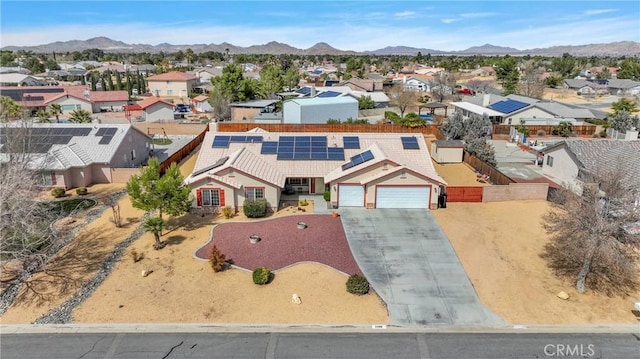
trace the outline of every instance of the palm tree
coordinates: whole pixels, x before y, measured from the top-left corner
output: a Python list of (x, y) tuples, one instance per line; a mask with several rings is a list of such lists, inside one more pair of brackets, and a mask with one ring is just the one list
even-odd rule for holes
[(83, 109), (78, 109), (80, 110), (75, 110), (71, 112), (69, 119), (70, 122), (75, 123), (89, 123), (91, 119), (90, 118), (91, 114), (90, 112)]
[(49, 117), (50, 115), (48, 111), (42, 109), (38, 111), (36, 115), (40, 123), (49, 123)]
[(4, 96), (0, 96), (0, 113), (1, 121), (7, 122), (11, 119), (19, 116), (22, 111), (22, 107), (14, 102), (10, 97)]
[(164, 220), (160, 217), (149, 217), (146, 221), (142, 227), (147, 231), (153, 233), (155, 240), (154, 249), (160, 249), (164, 246), (160, 240), (160, 235), (164, 228)]
[(63, 113), (61, 104), (56, 103), (54, 103), (50, 105), (49, 113), (53, 116), (55, 116), (57, 124), (59, 121), (59, 115), (61, 115)]

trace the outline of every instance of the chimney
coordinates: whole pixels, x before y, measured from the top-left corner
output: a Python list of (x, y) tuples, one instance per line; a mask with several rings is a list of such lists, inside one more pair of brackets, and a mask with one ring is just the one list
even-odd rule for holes
[(90, 99), (90, 92), (87, 88), (87, 90), (84, 90), (83, 95), (84, 93), (84, 97), (87, 99)]
[(483, 100), (482, 105), (483, 107), (487, 107), (489, 104), (490, 98), (490, 94), (484, 94), (483, 96)]
[(311, 86), (310, 97), (313, 98), (316, 96), (316, 90), (315, 85), (313, 85)]

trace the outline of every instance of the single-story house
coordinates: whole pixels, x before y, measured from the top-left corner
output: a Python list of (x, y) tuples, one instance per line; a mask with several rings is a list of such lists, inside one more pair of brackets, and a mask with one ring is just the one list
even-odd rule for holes
[(338, 97), (328, 97), (300, 98), (287, 100), (283, 102), (283, 123), (297, 123), (302, 124), (309, 123), (324, 124), (330, 119), (344, 121), (350, 118), (354, 119), (358, 119), (358, 100), (349, 96), (342, 96)]
[(148, 88), (150, 93), (157, 97), (180, 98), (187, 98), (189, 94), (194, 92), (194, 88), (198, 85), (198, 77), (192, 74), (176, 71), (150, 76), (146, 78)]
[(231, 103), (229, 105), (231, 112), (231, 120), (251, 120), (257, 115), (261, 113), (271, 113), (275, 112), (275, 104), (279, 101), (275, 100), (270, 100), (256, 100), (244, 102)]
[(195, 112), (198, 113), (209, 113), (213, 112), (213, 107), (209, 104), (208, 99), (210, 98), (206, 95), (199, 95), (192, 99), (192, 103), (194, 104)]
[(272, 208), (279, 208), (282, 193), (316, 194), (321, 195), (329, 190), (333, 207), (400, 208), (436, 208), (439, 191), (446, 183), (435, 170), (424, 139), (421, 135), (390, 133), (335, 133), (321, 134), (299, 133), (277, 133), (251, 131), (236, 133), (222, 133), (210, 132), (206, 134), (193, 171), (184, 181), (191, 186), (195, 200), (193, 207), (228, 207), (242, 208), (245, 199), (266, 199)]
[(574, 190), (578, 193), (582, 192), (583, 181), (588, 180), (589, 175), (621, 165), (628, 169), (628, 177), (636, 181), (640, 176), (640, 140), (631, 140), (585, 139), (583, 140), (566, 140), (542, 149), (544, 156), (542, 172), (557, 183), (562, 184)]
[(0, 76), (0, 86), (15, 86), (19, 87), (30, 86), (45, 86), (46, 82), (44, 78), (34, 76), (20, 73), (2, 73)]
[[(138, 167), (148, 159), (152, 139), (143, 132), (128, 124), (81, 124), (62, 123), (58, 124), (29, 124), (26, 148), (29, 160), (28, 167), (39, 171), (40, 184), (45, 187), (61, 187), (66, 189), (86, 186), (97, 183), (123, 182), (122, 178), (116, 179), (112, 169)], [(25, 131), (20, 122), (0, 124), (0, 163), (8, 161), (9, 149), (7, 136), (15, 138), (15, 131)]]
[(432, 142), (431, 149), (431, 156), (436, 162), (441, 163), (461, 163), (463, 160), (464, 145), (464, 141), (460, 140), (438, 140)]
[(607, 85), (610, 94), (615, 95), (636, 95), (640, 94), (640, 81), (635, 81), (628, 79), (609, 79)]
[(137, 104), (142, 111), (142, 116), (144, 121), (151, 122), (155, 122), (163, 120), (174, 120), (174, 106), (172, 103), (165, 101), (158, 97), (152, 96), (144, 99), (144, 100), (137, 102)]

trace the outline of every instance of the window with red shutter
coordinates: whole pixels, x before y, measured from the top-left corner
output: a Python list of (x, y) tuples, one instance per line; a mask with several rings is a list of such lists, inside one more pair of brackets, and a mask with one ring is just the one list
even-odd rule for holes
[(197, 189), (196, 194), (197, 202), (197, 206), (201, 207), (202, 205), (202, 198), (201, 189)]

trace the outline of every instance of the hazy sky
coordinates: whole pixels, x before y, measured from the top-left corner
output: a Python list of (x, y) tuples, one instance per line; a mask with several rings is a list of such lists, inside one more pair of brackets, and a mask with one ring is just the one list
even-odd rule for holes
[(298, 48), (308, 48), (319, 42), (325, 42), (338, 49), (360, 51), (380, 49), (389, 46), (407, 46), (452, 51), (488, 43), (522, 49), (560, 45), (577, 45), (628, 40), (640, 42), (640, 1), (531, 1), (426, 1), (309, 1), (305, 0), (291, 1), (116, 1), (54, 1), (0, 0), (0, 46), (32, 46), (58, 41), (81, 40), (102, 36), (128, 43), (160, 44), (229, 43), (240, 46), (258, 45), (273, 41), (283, 42)]

